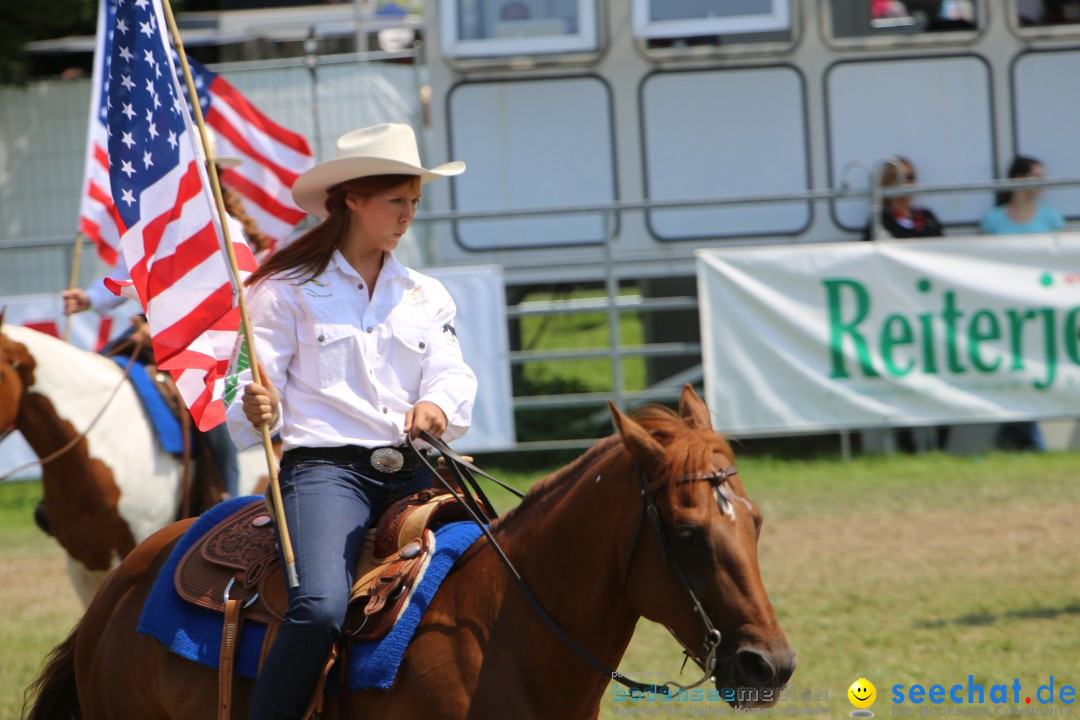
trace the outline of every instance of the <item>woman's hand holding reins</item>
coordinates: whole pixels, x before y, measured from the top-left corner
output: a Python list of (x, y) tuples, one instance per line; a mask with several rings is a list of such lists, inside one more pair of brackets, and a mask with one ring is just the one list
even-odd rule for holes
[(276, 419), (276, 413), (279, 403), (279, 396), (274, 386), (267, 376), (263, 366), (259, 363), (259, 372), (262, 383), (249, 383), (245, 388), (242, 403), (244, 413), (247, 419), (256, 427), (272, 425)]
[(426, 431), (436, 438), (441, 437), (447, 426), (447, 419), (445, 414), (439, 406), (429, 401), (419, 401), (406, 413), (404, 430), (411, 438), (416, 439), (421, 431)]

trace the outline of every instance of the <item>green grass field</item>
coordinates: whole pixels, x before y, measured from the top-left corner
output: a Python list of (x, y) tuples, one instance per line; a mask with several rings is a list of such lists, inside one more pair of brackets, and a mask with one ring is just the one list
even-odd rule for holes
[[(879, 698), (873, 709), (879, 717), (892, 714), (892, 686), (966, 684), (969, 675), (986, 688), (1019, 680), (1026, 697), (1054, 676), (1057, 687), (1080, 684), (1080, 560), (1076, 551), (1080, 534), (1080, 454), (992, 455), (963, 458), (935, 454), (801, 462), (746, 456), (739, 461), (744, 484), (766, 514), (759, 548), (762, 574), (778, 616), (800, 661), (792, 682), (798, 691), (823, 699), (778, 706), (823, 707), (833, 716), (846, 716), (852, 710), (845, 693), (852, 681), (864, 676), (877, 686)], [(41, 489), (33, 483), (0, 486), (0, 558), (4, 581), (0, 585), (0, 718), (17, 718), (23, 688), (31, 681), (45, 653), (65, 635), (81, 610), (66, 577), (59, 549), (32, 526), (30, 513)], [(620, 669), (627, 672), (655, 672), (678, 678), (681, 652), (664, 630), (643, 620)], [(615, 701), (609, 697), (601, 705), (600, 718), (635, 716), (712, 716), (720, 713), (723, 705)], [(527, 487), (540, 473), (506, 474), (517, 486)], [(510, 502), (506, 494), (495, 494), (504, 509)], [(916, 712), (928, 705), (905, 705)]]
[[(527, 350), (562, 350), (605, 349), (611, 344), (607, 312), (596, 312), (573, 315), (547, 316), (528, 316), (521, 320), (522, 347)], [(580, 384), (580, 392), (611, 392), (613, 388), (611, 363), (605, 359), (579, 359), (528, 363), (524, 368), (523, 376), (530, 385), (543, 387), (559, 379)], [(645, 341), (641, 319), (637, 314), (623, 312), (619, 319), (619, 342), (624, 348), (640, 345)], [(640, 390), (646, 387), (645, 360), (641, 357), (623, 358), (624, 390)], [(534, 301), (566, 300), (566, 296), (549, 293), (533, 293), (528, 299)], [(601, 298), (606, 296), (602, 290), (572, 292), (572, 298)], [(622, 294), (636, 294), (636, 290), (626, 289)]]

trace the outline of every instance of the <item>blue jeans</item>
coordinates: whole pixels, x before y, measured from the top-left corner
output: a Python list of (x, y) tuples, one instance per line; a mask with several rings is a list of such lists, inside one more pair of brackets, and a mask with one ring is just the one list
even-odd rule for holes
[(238, 450), (231, 438), (226, 423), (221, 423), (213, 428), (199, 434), (200, 440), (205, 443), (221, 481), (224, 490), (229, 493), (230, 497), (237, 497), (239, 493), (239, 483)]
[(285, 457), (279, 477), (283, 504), (299, 580), (299, 588), (289, 588), (289, 609), (256, 680), (249, 720), (292, 720), (299, 719), (311, 700), (321, 669), (335, 641), (340, 638), (363, 536), (392, 502), (429, 486), (434, 478), (423, 464), (411, 474), (407, 469), (391, 475), (376, 471), (365, 463), (345, 463), (332, 460)]

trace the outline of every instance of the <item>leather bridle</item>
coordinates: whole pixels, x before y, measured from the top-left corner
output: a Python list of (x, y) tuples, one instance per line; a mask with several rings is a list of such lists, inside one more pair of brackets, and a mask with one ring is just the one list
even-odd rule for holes
[[(482, 519), (484, 515), (494, 516), (494, 512), (475, 479), (473, 472), (492, 480), (520, 497), (521, 493), (490, 476), (464, 459), (440, 440), (422, 431), (421, 438), (442, 454), (463, 491), (462, 496), (448, 483), (422, 452), (417, 454), (443, 486), (463, 503), (537, 614), (563, 642), (596, 669), (628, 688), (633, 696), (638, 693), (670, 694), (671, 687), (683, 691), (699, 686), (711, 678), (717, 665), (716, 654), (721, 641), (721, 634), (710, 619), (671, 548), (655, 500), (656, 491), (669, 484), (685, 484), (706, 481), (716, 490), (738, 472), (733, 465), (718, 471), (688, 475), (674, 480), (666, 479), (650, 482), (644, 468), (639, 465), (638, 472), (642, 502), (623, 573), (624, 590), (644, 516), (649, 516), (660, 546), (663, 564), (670, 567), (693, 603), (695, 613), (702, 623), (705, 633), (701, 654), (692, 653), (676, 635), (676, 639), (687, 653), (704, 671), (703, 677), (689, 686), (670, 681), (660, 685), (643, 684), (629, 679), (594, 656), (569, 636), (545, 610), (497, 542)], [(466, 481), (471, 485), (488, 512), (484, 512), (468, 491)]]
[(642, 503), (630, 544), (630, 548), (622, 572), (622, 584), (625, 591), (644, 518), (648, 516), (659, 546), (661, 561), (664, 566), (670, 567), (679, 584), (691, 600), (694, 612), (703, 628), (703, 641), (699, 652), (692, 651), (672, 632), (673, 637), (684, 647), (687, 655), (705, 671), (706, 676), (696, 684), (686, 687), (672, 683), (681, 689), (688, 689), (701, 684), (715, 671), (717, 663), (716, 654), (722, 638), (720, 631), (716, 628), (690, 583), (684, 570), (672, 548), (668, 532), (661, 518), (655, 500), (656, 492), (665, 486), (707, 482), (716, 491), (738, 472), (734, 465), (716, 471), (686, 475), (677, 479), (665, 479), (650, 481), (643, 467), (639, 465), (638, 474)]

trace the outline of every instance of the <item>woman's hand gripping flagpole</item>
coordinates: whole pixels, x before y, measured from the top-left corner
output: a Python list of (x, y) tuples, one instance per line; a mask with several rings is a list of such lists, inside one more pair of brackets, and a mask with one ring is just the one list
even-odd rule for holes
[[(80, 266), (82, 246), (83, 234), (79, 232), (76, 233), (68, 286), (67, 290), (79, 290), (78, 278)], [(70, 342), (72, 323), (72, 313), (65, 312), (65, 322), (63, 338), (65, 342)]]
[[(224, 242), (238, 296), (238, 305), (244, 338), (248, 353), (253, 382), (261, 385), (260, 366), (256, 358), (252, 332), (246, 306), (244, 289), (230, 235), (221, 187), (212, 155), (208, 151), (207, 131), (199, 102), (193, 101), (191, 105), (195, 122), (198, 128), (201, 143), (205, 153), (208, 173), (224, 235)], [(282, 551), (285, 559), (287, 579), (290, 587), (299, 587), (294, 555), (285, 516), (282, 507), (276, 460), (269, 431), (269, 423), (264, 423), (261, 428), (264, 449), (267, 460), (271, 506), (278, 528)], [(162, 5), (174, 46), (178, 54), (189, 95), (193, 99), (198, 97), (185, 52), (173, 14), (169, 0), (162, 0)]]

